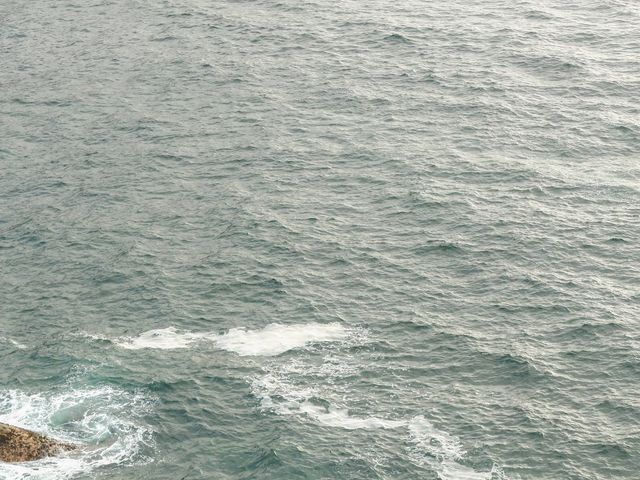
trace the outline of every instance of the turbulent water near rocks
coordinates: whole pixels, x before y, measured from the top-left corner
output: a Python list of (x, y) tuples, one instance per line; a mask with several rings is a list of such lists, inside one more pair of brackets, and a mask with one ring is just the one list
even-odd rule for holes
[(83, 449), (34, 463), (0, 465), (0, 479), (444, 479), (635, 479), (640, 469), (640, 7), (632, 0), (519, 0), (366, 2), (150, 0), (112, 1), (0, 0), (0, 420), (84, 445)]

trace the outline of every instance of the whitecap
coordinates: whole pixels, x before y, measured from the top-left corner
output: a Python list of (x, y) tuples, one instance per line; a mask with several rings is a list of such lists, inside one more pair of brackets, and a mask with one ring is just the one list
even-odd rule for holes
[(268, 374), (262, 377), (254, 379), (251, 385), (251, 390), (254, 396), (259, 399), (261, 410), (273, 412), (280, 415), (294, 415), (299, 414), (312, 419), (317, 423), (325, 426), (341, 428), (349, 430), (363, 429), (367, 430), (376, 429), (393, 429), (406, 426), (407, 421), (387, 419), (374, 416), (360, 417), (350, 415), (347, 409), (339, 408), (331, 405), (327, 406), (318, 405), (310, 400), (320, 397), (321, 392), (312, 385), (302, 386), (293, 385), (284, 378), (272, 374)]
[(496, 477), (495, 468), (490, 472), (479, 472), (461, 463), (466, 453), (459, 439), (447, 432), (436, 427), (424, 416), (394, 419), (371, 415), (356, 416), (351, 414), (347, 408), (337, 406), (326, 399), (330, 391), (326, 391), (327, 383), (319, 384), (298, 382), (287, 373), (277, 372), (270, 372), (262, 376), (254, 378), (251, 384), (252, 394), (259, 400), (260, 410), (280, 415), (296, 415), (303, 419), (308, 419), (320, 426), (350, 430), (399, 430), (398, 435), (407, 439), (412, 445), (408, 451), (409, 460), (418, 465), (426, 465), (438, 473), (439, 477), (444, 480), (489, 480)]
[(250, 330), (243, 327), (231, 329), (226, 334), (206, 333), (195, 333), (187, 331), (182, 331), (172, 327), (147, 331), (136, 337), (123, 337), (115, 340), (116, 344), (123, 348), (130, 349), (176, 349), (187, 348), (199, 341), (206, 341), (215, 344), (218, 348), (236, 353), (241, 356), (275, 356), (290, 350), (304, 347), (309, 344), (342, 340), (349, 336), (350, 330), (341, 324), (335, 322), (326, 324), (315, 323), (288, 325), (273, 323), (259, 330)]
[(12, 344), (14, 346), (19, 349), (25, 349), (28, 348), (24, 345), (11, 338), (7, 337), (0, 336), (0, 341)]
[(348, 410), (331, 407), (326, 408), (321, 406), (315, 405), (309, 402), (304, 402), (300, 407), (300, 411), (306, 414), (319, 423), (325, 426), (345, 429), (350, 430), (363, 429), (367, 430), (378, 429), (394, 429), (406, 426), (408, 422), (401, 420), (395, 420), (382, 418), (374, 416), (362, 417), (350, 416)]
[(265, 356), (275, 356), (290, 350), (303, 347), (312, 343), (336, 341), (346, 338), (349, 332), (342, 324), (335, 322), (326, 324), (314, 323), (290, 325), (284, 325), (276, 323), (271, 324), (260, 330), (248, 330), (244, 328), (232, 329), (227, 333), (216, 338), (215, 341), (219, 347), (225, 350), (232, 351), (242, 356), (254, 355)]
[(446, 480), (488, 480), (492, 478), (493, 472), (477, 472), (472, 468), (459, 463), (466, 453), (461, 443), (457, 438), (445, 431), (435, 427), (423, 415), (415, 417), (408, 422), (408, 427), (411, 439), (414, 445), (410, 453), (411, 459), (418, 464), (427, 464), (436, 471), (441, 479)]
[(267, 374), (267, 375), (253, 379), (251, 386), (251, 392), (260, 401), (260, 409), (263, 411), (270, 411), (280, 415), (288, 415), (298, 413), (300, 409), (300, 405), (308, 399), (319, 396), (319, 392), (313, 384), (309, 384), (305, 386), (298, 386), (294, 385), (281, 376), (273, 374)]
[(136, 337), (122, 337), (114, 341), (118, 346), (128, 349), (177, 349), (186, 348), (199, 339), (204, 338), (205, 335), (194, 334), (189, 332), (182, 332), (174, 327), (169, 327), (162, 329), (156, 329), (145, 332)]

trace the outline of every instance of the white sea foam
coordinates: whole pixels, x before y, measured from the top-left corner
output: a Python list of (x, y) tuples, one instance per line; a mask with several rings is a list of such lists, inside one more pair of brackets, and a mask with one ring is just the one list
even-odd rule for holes
[(273, 356), (314, 343), (343, 340), (351, 331), (338, 322), (325, 324), (316, 323), (287, 325), (273, 323), (260, 330), (251, 330), (244, 328), (234, 328), (224, 334), (208, 333), (196, 333), (185, 331), (181, 331), (173, 327), (148, 331), (136, 337), (124, 337), (114, 340), (116, 344), (123, 348), (132, 349), (174, 349), (187, 348), (196, 342), (203, 341), (213, 343), (218, 348), (236, 353), (242, 356)]
[(392, 429), (407, 426), (407, 421), (380, 418), (375, 416), (363, 417), (351, 416), (346, 409), (330, 406), (326, 407), (312, 402), (312, 398), (318, 398), (321, 394), (320, 390), (312, 385), (301, 386), (292, 384), (285, 378), (272, 374), (268, 374), (262, 377), (254, 379), (251, 386), (252, 393), (260, 400), (261, 410), (274, 412), (280, 415), (303, 415), (325, 426), (342, 428), (347, 430), (366, 429)]
[(342, 324), (335, 322), (326, 324), (314, 323), (290, 325), (285, 325), (274, 323), (267, 326), (263, 329), (253, 331), (242, 328), (231, 329), (228, 333), (215, 339), (218, 346), (222, 349), (235, 352), (241, 355), (251, 355), (274, 356), (296, 348), (300, 348), (312, 343), (336, 341), (346, 338), (349, 332)]
[(53, 394), (30, 394), (16, 390), (0, 391), (0, 421), (34, 430), (58, 439), (82, 445), (78, 450), (32, 462), (11, 464), (0, 464), (0, 478), (16, 480), (55, 480), (71, 478), (81, 473), (86, 474), (100, 467), (123, 464), (142, 463), (149, 461), (141, 451), (151, 443), (151, 431), (136, 419), (148, 410), (149, 401), (140, 395), (131, 394), (109, 387), (72, 390)]
[(294, 385), (281, 376), (273, 374), (268, 374), (264, 376), (256, 378), (252, 381), (251, 388), (252, 393), (260, 402), (260, 409), (263, 411), (271, 411), (280, 415), (289, 415), (299, 413), (301, 404), (311, 398), (319, 396), (319, 392), (313, 384), (309, 384), (304, 386), (298, 386)]
[(327, 408), (313, 404), (309, 402), (305, 402), (300, 405), (300, 412), (304, 413), (322, 425), (350, 430), (363, 429), (367, 430), (376, 429), (394, 429), (406, 426), (408, 422), (401, 420), (386, 419), (374, 416), (364, 417), (349, 416), (347, 409), (340, 409), (332, 407)]
[[(276, 359), (265, 365), (265, 374), (252, 379), (251, 391), (260, 403), (260, 409), (280, 415), (295, 415), (303, 419), (308, 419), (320, 426), (348, 430), (396, 430), (399, 441), (408, 439), (413, 446), (409, 450), (409, 460), (417, 464), (429, 465), (444, 480), (488, 480), (502, 477), (494, 472), (478, 472), (463, 463), (465, 452), (460, 440), (445, 431), (437, 428), (423, 416), (396, 419), (373, 415), (353, 415), (337, 401), (334, 380), (357, 374), (358, 369), (348, 357), (336, 357), (334, 353), (329, 353), (322, 363), (312, 363), (301, 357), (284, 363)], [(243, 356), (276, 356), (289, 350), (301, 348), (313, 343), (343, 341), (350, 338), (357, 343), (364, 339), (357, 329), (349, 329), (338, 323), (321, 324), (317, 323), (288, 325), (274, 323), (258, 330), (235, 328), (223, 334), (181, 331), (173, 327), (148, 331), (136, 337), (124, 337), (115, 341), (120, 347), (131, 349), (172, 349), (187, 348), (198, 342), (213, 344), (217, 348), (233, 352)]]
[(4, 342), (12, 344), (14, 346), (19, 349), (24, 349), (28, 348), (24, 345), (11, 338), (7, 337), (0, 336), (0, 342)]
[(167, 328), (151, 330), (143, 333), (136, 337), (123, 337), (115, 340), (116, 344), (123, 348), (130, 349), (177, 349), (186, 348), (198, 340), (206, 337), (206, 334), (196, 334), (188, 332), (182, 332), (172, 326)]
[(260, 410), (281, 415), (297, 415), (302, 419), (306, 418), (321, 426), (349, 430), (373, 430), (377, 429), (398, 430), (398, 441), (409, 440), (412, 445), (408, 452), (411, 462), (421, 465), (427, 465), (437, 473), (442, 480), (489, 480), (493, 478), (503, 478), (495, 468), (490, 472), (478, 472), (462, 463), (465, 453), (462, 443), (454, 436), (443, 430), (436, 427), (423, 416), (408, 418), (392, 419), (374, 415), (351, 415), (347, 408), (336, 406), (326, 399), (336, 396), (331, 385), (333, 379), (325, 378), (323, 382), (309, 383), (302, 381), (306, 377), (298, 364), (293, 368), (283, 367), (272, 367), (272, 371), (253, 379), (251, 386), (252, 393), (260, 401)]
[(441, 430), (437, 429), (423, 416), (418, 416), (413, 418), (409, 424), (409, 431), (416, 444), (424, 451), (428, 452), (432, 456), (436, 458), (460, 459), (465, 453), (463, 447), (456, 438)]
[(477, 472), (472, 468), (460, 463), (466, 452), (458, 439), (446, 432), (433, 426), (424, 416), (417, 416), (410, 420), (408, 425), (410, 436), (415, 446), (410, 453), (412, 459), (415, 463), (428, 465), (436, 471), (442, 480), (488, 480), (492, 478), (493, 472)]

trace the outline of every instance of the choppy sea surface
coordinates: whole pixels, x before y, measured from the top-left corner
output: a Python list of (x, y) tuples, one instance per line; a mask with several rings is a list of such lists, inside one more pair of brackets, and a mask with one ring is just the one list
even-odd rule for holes
[(317, 1), (299, 0), (116, 0), (112, 1), (0, 0), (0, 420), (84, 445), (79, 451), (29, 464), (0, 464), (2, 480), (115, 479), (193, 480), (200, 479), (399, 479), (486, 480), (638, 479), (640, 457), (640, 4), (635, 0)]

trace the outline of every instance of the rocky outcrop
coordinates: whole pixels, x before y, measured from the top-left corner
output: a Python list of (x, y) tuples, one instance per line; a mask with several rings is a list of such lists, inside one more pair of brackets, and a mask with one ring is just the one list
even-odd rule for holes
[(54, 440), (43, 435), (25, 429), (2, 423), (0, 423), (0, 461), (9, 462), (20, 462), (34, 460), (53, 455), (61, 452), (76, 449), (75, 445), (70, 444)]

